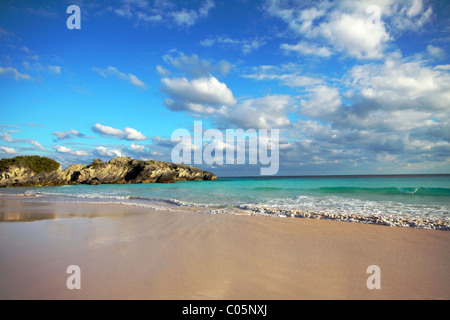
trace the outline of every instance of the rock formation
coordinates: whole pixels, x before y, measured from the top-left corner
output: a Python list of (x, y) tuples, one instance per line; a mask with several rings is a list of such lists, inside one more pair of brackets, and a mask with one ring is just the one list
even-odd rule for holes
[(13, 164), (0, 169), (0, 187), (21, 186), (43, 186), (77, 184), (114, 184), (137, 183), (170, 183), (181, 180), (217, 180), (216, 176), (210, 172), (201, 170), (190, 166), (159, 161), (140, 161), (127, 157), (118, 157), (104, 163), (101, 159), (95, 159), (90, 165), (74, 164), (63, 170), (61, 166), (49, 172), (44, 171), (37, 173), (28, 167)]

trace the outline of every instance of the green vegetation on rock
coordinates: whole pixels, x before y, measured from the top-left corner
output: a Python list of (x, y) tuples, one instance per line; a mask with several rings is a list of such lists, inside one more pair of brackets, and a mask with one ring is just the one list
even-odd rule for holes
[(73, 164), (64, 170), (56, 170), (60, 168), (59, 163), (51, 159), (37, 156), (20, 156), (13, 158), (8, 158), (0, 160), (0, 187), (19, 186), (41, 186), (83, 184), (113, 184), (136, 183), (171, 183), (182, 180), (217, 180), (216, 176), (210, 172), (185, 165), (152, 160), (146, 161), (137, 160), (127, 157), (118, 157), (104, 163), (101, 159), (94, 159), (90, 165)]
[(8, 167), (13, 166), (27, 168), (31, 170), (37, 174), (44, 172), (48, 173), (58, 169), (60, 166), (60, 164), (54, 160), (46, 157), (34, 156), (20, 156), (12, 158), (4, 158), (0, 160), (0, 172), (4, 172)]

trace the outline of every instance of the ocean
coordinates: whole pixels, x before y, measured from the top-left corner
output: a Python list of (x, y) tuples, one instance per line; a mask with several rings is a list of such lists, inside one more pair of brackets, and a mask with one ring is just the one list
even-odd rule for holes
[(170, 184), (156, 184), (74, 185), (49, 187), (5, 188), (0, 190), (0, 194), (23, 194), (36, 197), (23, 197), (30, 201), (102, 202), (141, 206), (157, 209), (172, 209), (182, 207), (188, 207), (214, 214), (246, 214), (279, 217), (303, 217), (339, 220), (400, 226), (450, 230), (450, 175), (385, 175), (381, 176), (315, 176), (293, 177), (253, 177), (219, 178), (215, 181), (181, 181)]

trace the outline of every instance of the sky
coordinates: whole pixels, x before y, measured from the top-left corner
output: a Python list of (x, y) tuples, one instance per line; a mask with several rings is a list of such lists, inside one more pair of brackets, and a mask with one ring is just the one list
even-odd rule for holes
[[(170, 137), (178, 129), (185, 129), (194, 135), (194, 121), (202, 121), (203, 130), (214, 129), (223, 132), (228, 129), (278, 130), (279, 175), (388, 174), (450, 173), (450, 2), (443, 0), (363, 0), (359, 1), (213, 0), (22, 1), (3, 0), (0, 4), (0, 158), (22, 155), (38, 155), (53, 158), (65, 167), (73, 163), (91, 163), (96, 157), (106, 161), (118, 156), (127, 156), (141, 160), (171, 161), (171, 153), (178, 142)], [(251, 176), (260, 174), (261, 163), (251, 164), (247, 161), (243, 164), (202, 163), (195, 166), (222, 176)], [(80, 29), (69, 29), (67, 25), (74, 12), (66, 10), (71, 4), (80, 7)]]

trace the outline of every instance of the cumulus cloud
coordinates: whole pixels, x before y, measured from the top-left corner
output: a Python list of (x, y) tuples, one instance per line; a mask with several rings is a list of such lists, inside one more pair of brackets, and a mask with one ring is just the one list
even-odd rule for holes
[(227, 84), (221, 82), (211, 75), (210, 77), (191, 80), (184, 78), (163, 78), (161, 81), (163, 85), (162, 90), (170, 96), (165, 101), (166, 106), (173, 111), (189, 111), (201, 113), (212, 113), (217, 109), (225, 105), (233, 105), (237, 103), (231, 91), (226, 85)]
[(165, 76), (165, 77), (170, 75), (171, 74), (170, 70), (167, 69), (159, 65), (157, 65), (156, 68), (157, 71), (160, 76)]
[(302, 68), (295, 64), (289, 63), (291, 64), (285, 64), (280, 66), (266, 65), (251, 68), (250, 72), (241, 76), (257, 80), (277, 80), (283, 85), (295, 88), (298, 87), (311, 87), (320, 84), (324, 84), (324, 80), (321, 79), (316, 76), (314, 77), (304, 74)]
[[(347, 170), (351, 165), (357, 173), (359, 167), (385, 170), (422, 170), (439, 166), (450, 160), (449, 120), (450, 90), (450, 69), (447, 65), (433, 66), (429, 65), (430, 60), (421, 55), (405, 58), (399, 53), (385, 55), (384, 60), (356, 65), (349, 69), (339, 81), (324, 77), (319, 79), (306, 76), (302, 67), (292, 64), (276, 66), (266, 65), (254, 67), (244, 76), (258, 81), (277, 81), (282, 85), (298, 89), (300, 94), (296, 96), (287, 96), (291, 103), (282, 104), (283, 107), (266, 114), (280, 116), (280, 121), (288, 114), (293, 112), (299, 115), (290, 121), (283, 132), (289, 140), (280, 154), (282, 166), (300, 166), (308, 170), (319, 169), (322, 174), (326, 168)], [(238, 110), (243, 118), (234, 119), (240, 126), (246, 118), (254, 128), (258, 126), (256, 113), (251, 117), (243, 110)], [(259, 114), (264, 115), (261, 111), (259, 100), (258, 107)], [(300, 86), (293, 86), (295, 78)], [(239, 102), (235, 108), (241, 107)], [(284, 122), (276, 122), (278, 126)]]
[(332, 55), (333, 54), (331, 50), (329, 48), (325, 47), (321, 47), (315, 44), (304, 41), (301, 41), (296, 44), (293, 45), (284, 43), (279, 47), (287, 52), (293, 52), (297, 53), (301, 55), (311, 56), (312, 55), (322, 57), (328, 57)]
[(392, 110), (413, 108), (420, 109), (425, 105), (427, 110), (440, 111), (448, 110), (450, 103), (450, 73), (446, 70), (437, 69), (426, 65), (423, 60), (413, 60), (407, 61), (396, 55), (389, 57), (381, 64), (369, 64), (356, 66), (351, 69), (349, 80), (356, 95), (363, 99), (377, 101), (380, 108), (388, 108)]
[(0, 151), (1, 149), (2, 153), (9, 154), (15, 154), (19, 153), (13, 148), (9, 147), (0, 147)]
[(127, 127), (123, 130), (118, 129), (107, 126), (101, 125), (100, 123), (96, 123), (92, 128), (93, 131), (102, 135), (106, 137), (112, 137), (117, 139), (132, 140), (147, 140), (147, 138), (141, 133), (133, 128)]
[[(164, 62), (171, 66), (176, 68), (178, 72), (191, 78), (200, 78), (209, 77), (211, 74), (226, 75), (230, 72), (232, 65), (231, 63), (225, 60), (221, 60), (216, 63), (206, 59), (201, 59), (197, 54), (186, 55), (181, 52), (176, 55), (172, 52), (164, 55), (163, 58)], [(160, 75), (165, 76), (170, 75), (170, 71), (166, 69), (161, 66), (157, 66), (157, 70)]]
[(245, 128), (277, 128), (289, 126), (290, 122), (287, 115), (287, 111), (292, 109), (292, 102), (288, 95), (270, 95), (260, 98), (248, 98), (238, 102), (229, 88), (225, 84), (220, 82), (214, 77), (209, 78), (195, 79), (190, 81), (185, 78), (165, 79), (161, 80), (164, 84), (163, 91), (170, 96), (165, 101), (166, 106), (173, 111), (185, 111), (198, 116), (211, 118), (218, 124), (222, 126), (235, 126)]
[(89, 155), (86, 151), (82, 150), (73, 150), (67, 147), (63, 146), (60, 146), (56, 145), (58, 146), (53, 146), (53, 149), (59, 153), (70, 154), (70, 155), (81, 156), (87, 156)]
[(10, 134), (13, 131), (9, 130), (4, 133), (0, 133), (0, 139), (8, 142), (15, 142), (17, 139), (12, 138)]
[(336, 50), (346, 52), (350, 55), (359, 59), (372, 58), (379, 58), (383, 57), (383, 44), (389, 40), (389, 36), (384, 27), (384, 26), (370, 30), (367, 26), (367, 18), (346, 14), (341, 14), (341, 15), (330, 21), (321, 25), (321, 29), (318, 31)]
[(41, 150), (45, 150), (45, 148), (38, 142), (34, 140), (30, 140), (30, 144), (40, 149)]
[[(37, 141), (32, 139), (14, 138), (10, 135), (14, 133), (20, 132), (21, 131), (14, 129), (16, 130), (8, 130), (3, 133), (0, 133), (0, 140), (3, 140), (9, 143), (13, 143), (18, 144), (26, 143), (41, 150), (45, 150), (45, 148)], [(29, 147), (27, 147), (21, 146), (20, 149), (25, 149)], [(35, 124), (31, 124), (29, 125), (33, 125)]]
[(105, 69), (94, 67), (91, 69), (96, 72), (105, 78), (112, 77), (110, 76), (115, 77), (121, 80), (125, 80), (131, 84), (137, 87), (142, 88), (147, 88), (148, 86), (136, 76), (130, 73), (126, 74), (121, 72), (116, 68), (111, 66), (109, 66)]
[(105, 147), (101, 146), (97, 147), (96, 146), (93, 150), (93, 153), (99, 156), (116, 157), (120, 157), (125, 155), (119, 150), (117, 149), (109, 149)]
[(197, 20), (198, 18), (198, 14), (195, 10), (190, 10), (182, 9), (181, 11), (171, 12), (171, 16), (173, 17), (175, 22), (179, 25), (183, 25), (190, 26), (194, 24)]
[(120, 17), (129, 19), (133, 18), (136, 19), (136, 23), (142, 23), (140, 22), (149, 23), (154, 23), (162, 21), (163, 18), (162, 15), (163, 12), (158, 7), (150, 8), (149, 3), (144, 0), (123, 0), (120, 7), (114, 9), (109, 6), (109, 10), (113, 11), (116, 15)]
[[(419, 30), (430, 20), (432, 12), (431, 7), (424, 7), (421, 0), (410, 1), (402, 0), (386, 0), (375, 2), (369, 0), (355, 1), (345, 0), (333, 2), (323, 1), (314, 2), (314, 7), (307, 2), (292, 3), (288, 1), (270, 0), (265, 7), (267, 12), (285, 22), (290, 30), (296, 35), (322, 45), (318, 46), (319, 50), (316, 55), (328, 57), (332, 52), (327, 48), (332, 47), (333, 52), (340, 52), (358, 59), (380, 59), (384, 57), (386, 47), (393, 38), (407, 30)], [(297, 51), (303, 54), (312, 54), (311, 47), (302, 42), (295, 44), (284, 44), (282, 49)], [(386, 25), (390, 26), (388, 32)], [(372, 7), (376, 10), (368, 10)]]
[(251, 98), (241, 101), (235, 105), (220, 109), (216, 115), (217, 117), (216, 122), (225, 127), (231, 125), (235, 127), (246, 129), (250, 128), (261, 129), (283, 128), (291, 126), (287, 113), (294, 109), (292, 99), (289, 95), (270, 95), (259, 98)]
[(135, 25), (153, 23), (174, 23), (179, 26), (185, 27), (189, 27), (208, 16), (210, 11), (215, 7), (214, 1), (210, 0), (203, 1), (198, 8), (179, 8), (179, 4), (166, 1), (154, 1), (152, 4), (144, 0), (122, 0), (120, 6), (116, 8), (108, 7), (109, 11), (113, 12), (118, 16), (123, 18), (135, 20)]
[(58, 140), (69, 139), (73, 138), (74, 136), (77, 137), (81, 138), (85, 137), (85, 135), (77, 131), (72, 129), (73, 130), (70, 130), (63, 132), (56, 131), (52, 133), (52, 134), (56, 136)]
[(335, 114), (339, 107), (341, 107), (342, 103), (339, 91), (337, 88), (330, 87), (323, 85), (313, 87), (301, 102), (301, 113), (308, 116), (313, 119), (319, 118), (324, 120), (329, 119)]
[(433, 58), (437, 59), (441, 59), (445, 57), (446, 55), (445, 50), (443, 50), (442, 48), (429, 44), (426, 49), (428, 54)]
[(132, 143), (130, 146), (132, 150), (136, 151), (137, 152), (145, 152), (146, 150), (145, 146), (143, 145), (136, 144)]
[(174, 20), (174, 22), (180, 26), (185, 26), (189, 27), (196, 23), (198, 19), (202, 18), (206, 18), (208, 15), (210, 10), (215, 7), (215, 3), (211, 0), (206, 0), (201, 7), (197, 10), (188, 10), (184, 8), (182, 10), (169, 12)]
[[(294, 109), (292, 99), (287, 95), (269, 95), (259, 98), (247, 98), (238, 100), (227, 85), (208, 73), (204, 76), (191, 79), (184, 77), (163, 78), (161, 81), (162, 85), (161, 89), (167, 96), (164, 101), (166, 107), (173, 111), (187, 112), (193, 116), (212, 119), (214, 123), (222, 127), (257, 128), (275, 128), (288, 127), (291, 123), (286, 112)], [(166, 62), (187, 74), (193, 74), (192, 69), (198, 70), (199, 65), (198, 61), (206, 61), (194, 56), (187, 56), (181, 55), (177, 59), (170, 56), (165, 57)], [(282, 79), (293, 86), (308, 82), (313, 82), (312, 78), (298, 76)], [(275, 77), (284, 78), (279, 73)]]
[(126, 127), (124, 130), (124, 135), (126, 140), (147, 140), (147, 139), (143, 134), (136, 130), (132, 128)]
[[(323, 158), (344, 161), (344, 155), (351, 156), (354, 165), (371, 163), (375, 161), (384, 162), (391, 158), (391, 166), (403, 167), (406, 163), (421, 162), (447, 162), (450, 149), (447, 126), (449, 117), (448, 108), (450, 104), (448, 70), (432, 68), (420, 60), (403, 59), (395, 56), (387, 58), (384, 62), (356, 66), (347, 72), (348, 90), (329, 86), (314, 86), (300, 101), (300, 114), (313, 120), (297, 120), (294, 125), (303, 143), (309, 141), (308, 145), (293, 144), (298, 153), (306, 150)], [(308, 163), (308, 155), (305, 154), (303, 163)], [(309, 163), (314, 163), (314, 159), (309, 159)], [(335, 150), (330, 155), (329, 150)]]

